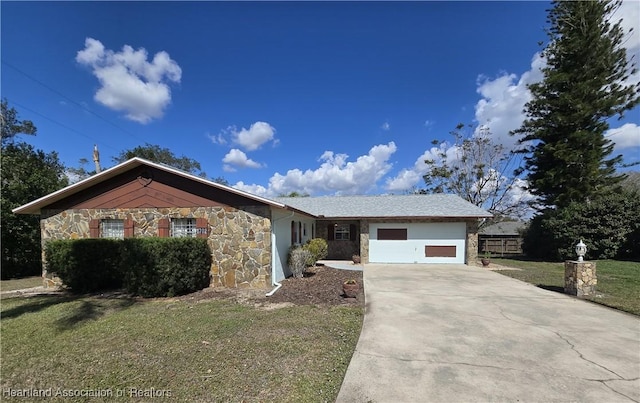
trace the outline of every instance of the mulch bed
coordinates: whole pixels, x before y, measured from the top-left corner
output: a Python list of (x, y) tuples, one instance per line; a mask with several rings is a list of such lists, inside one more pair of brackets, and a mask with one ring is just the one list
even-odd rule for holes
[[(266, 300), (276, 303), (289, 302), (299, 305), (328, 305), (359, 304), (364, 306), (364, 294), (362, 276), (362, 271), (356, 271), (336, 269), (323, 266), (316, 266), (307, 270), (304, 274), (304, 278), (287, 278), (281, 282), (282, 286), (275, 294)], [(360, 290), (358, 296), (354, 299), (344, 297), (342, 289), (342, 284), (348, 279), (355, 279), (360, 285)]]
[[(336, 269), (323, 266), (317, 266), (307, 269), (303, 278), (295, 278), (291, 277), (281, 281), (282, 287), (271, 296), (266, 298), (265, 294), (271, 289), (246, 289), (210, 288), (180, 297), (179, 300), (194, 301), (213, 299), (229, 299), (261, 305), (279, 304), (312, 305), (323, 305), (327, 306), (344, 305), (364, 306), (364, 293), (362, 277), (362, 271), (357, 271)], [(347, 298), (343, 295), (342, 284), (348, 279), (355, 279), (360, 285), (360, 290), (356, 298)]]

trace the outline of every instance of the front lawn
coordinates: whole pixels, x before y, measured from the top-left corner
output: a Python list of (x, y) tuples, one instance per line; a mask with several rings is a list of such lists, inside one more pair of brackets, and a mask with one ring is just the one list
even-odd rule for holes
[[(640, 315), (640, 262), (609, 260), (601, 260), (596, 262), (597, 283), (596, 290), (597, 296), (587, 298), (594, 302), (634, 314)], [(499, 273), (554, 291), (563, 292), (564, 286), (564, 263), (540, 262), (515, 259), (502, 259), (492, 258), (492, 262), (502, 266), (513, 267), (521, 270), (498, 270)]]
[(4, 280), (0, 280), (0, 291), (9, 291), (30, 288), (41, 286), (43, 285), (43, 280), (41, 276), (35, 276), (31, 277), (27, 277), (18, 279)]
[[(1, 390), (5, 401), (10, 391), (52, 388), (52, 394), (110, 394), (103, 398), (71, 397), (48, 398), (47, 401), (147, 401), (162, 397), (167, 401), (209, 402), (216, 401), (335, 401), (342, 381), (359, 336), (363, 315), (363, 307), (354, 305), (334, 306), (286, 306), (263, 303), (210, 299), (193, 301), (184, 298), (149, 300), (97, 297), (39, 296), (3, 298), (1, 302)], [(26, 401), (16, 396), (15, 401)]]

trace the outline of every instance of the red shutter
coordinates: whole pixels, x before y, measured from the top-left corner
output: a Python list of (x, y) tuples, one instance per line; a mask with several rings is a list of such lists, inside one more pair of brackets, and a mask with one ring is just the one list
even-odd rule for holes
[(161, 237), (169, 237), (169, 219), (165, 218), (163, 218), (158, 220), (158, 236)]
[(205, 218), (196, 218), (196, 237), (199, 238), (208, 238), (209, 231), (208, 220)]
[(333, 241), (335, 238), (335, 234), (334, 230), (335, 226), (332, 224), (328, 224), (327, 229), (327, 240), (329, 241)]
[(356, 229), (356, 225), (354, 224), (350, 224), (349, 229), (350, 227), (350, 240), (353, 242), (355, 242), (357, 238)]
[(91, 238), (99, 238), (100, 236), (100, 220), (98, 219), (91, 219), (89, 223), (90, 235)]
[(124, 237), (127, 238), (134, 237), (134, 221), (131, 219), (125, 219), (124, 222)]

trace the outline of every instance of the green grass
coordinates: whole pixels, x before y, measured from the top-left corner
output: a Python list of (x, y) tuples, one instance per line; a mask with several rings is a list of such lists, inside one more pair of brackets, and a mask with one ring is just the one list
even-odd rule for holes
[(19, 279), (5, 280), (0, 280), (0, 291), (9, 291), (42, 286), (43, 284), (43, 280), (41, 276), (35, 276), (33, 277), (28, 277)]
[[(0, 390), (34, 389), (73, 390), (111, 390), (112, 397), (90, 401), (112, 401), (119, 391), (124, 391), (123, 401), (142, 401), (128, 396), (131, 387), (140, 390), (170, 391), (172, 401), (204, 402), (227, 401), (335, 401), (361, 329), (363, 308), (350, 306), (329, 307), (297, 306), (269, 310), (229, 301), (211, 300), (196, 302), (166, 299), (149, 301), (110, 298), (45, 296), (28, 298), (3, 298), (0, 333), (2, 358)], [(84, 397), (68, 398), (60, 397), (48, 401), (88, 401)]]
[[(586, 298), (594, 302), (637, 315), (640, 315), (640, 262), (609, 260), (601, 260), (596, 262), (597, 283), (595, 296)], [(541, 262), (513, 259), (502, 259), (492, 258), (492, 262), (500, 265), (522, 269), (520, 270), (500, 270), (499, 273), (554, 291), (563, 292), (564, 286), (564, 263)]]

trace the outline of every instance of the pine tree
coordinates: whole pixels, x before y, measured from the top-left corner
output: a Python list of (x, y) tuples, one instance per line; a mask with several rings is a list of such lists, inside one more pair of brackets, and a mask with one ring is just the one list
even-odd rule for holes
[(621, 155), (612, 157), (613, 143), (603, 135), (609, 127), (608, 119), (632, 109), (640, 102), (640, 84), (632, 85), (625, 83), (628, 77), (635, 72), (635, 63), (628, 61), (623, 43), (626, 37), (619, 22), (612, 23), (609, 19), (620, 5), (619, 1), (599, 1), (553, 1), (553, 8), (548, 11), (548, 35), (550, 40), (543, 52), (548, 64), (543, 70), (543, 81), (529, 86), (533, 99), (524, 106), (527, 118), (519, 129), (513, 133), (523, 135), (519, 140), (522, 147), (519, 151), (525, 154), (525, 167), (531, 191), (540, 198), (544, 205), (561, 207), (575, 201), (588, 199), (596, 195), (603, 189), (620, 181), (622, 177), (614, 171), (622, 159)]

